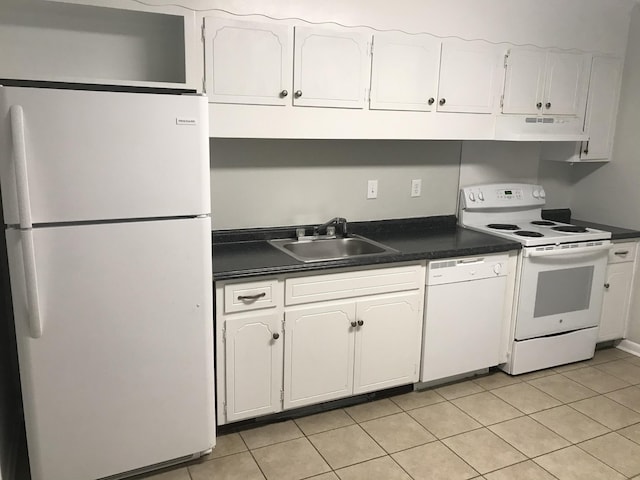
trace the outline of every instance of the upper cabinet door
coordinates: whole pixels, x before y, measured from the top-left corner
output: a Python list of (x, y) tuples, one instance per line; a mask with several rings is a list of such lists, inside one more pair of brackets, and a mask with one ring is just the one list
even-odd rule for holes
[(439, 83), (439, 95), (437, 99), (437, 110), (441, 112), (484, 113), (492, 113), (495, 109), (496, 99), (498, 95), (499, 71), (501, 71), (502, 50), (482, 42), (458, 41), (445, 41), (442, 46), (442, 50)]
[(606, 159), (610, 158), (618, 104), (622, 66), (621, 62), (618, 58), (598, 57), (593, 57), (585, 122), (585, 132), (589, 134), (588, 144), (581, 154), (581, 159)]
[(369, 51), (370, 37), (352, 31), (304, 27), (295, 27), (294, 58), (294, 105), (351, 108), (364, 108), (366, 92), (369, 81)]
[(390, 34), (376, 34), (374, 38), (371, 81), (370, 109), (385, 110), (399, 110), (430, 111), (435, 110), (435, 103), (437, 96), (437, 89), (441, 42), (432, 38)]
[(206, 92), (210, 102), (273, 105), (284, 105), (290, 102), (292, 70), (292, 28), (288, 26), (235, 20), (212, 17), (205, 17), (205, 66)]
[(568, 53), (549, 52), (547, 58), (545, 89), (543, 101), (544, 105), (544, 113), (556, 115), (581, 115), (584, 111), (586, 96), (589, 57), (585, 55)]
[(537, 114), (542, 112), (543, 105), (542, 100), (544, 85), (545, 70), (547, 54), (543, 50), (520, 49), (511, 49), (507, 55), (505, 65), (506, 71), (502, 112), (512, 114)]

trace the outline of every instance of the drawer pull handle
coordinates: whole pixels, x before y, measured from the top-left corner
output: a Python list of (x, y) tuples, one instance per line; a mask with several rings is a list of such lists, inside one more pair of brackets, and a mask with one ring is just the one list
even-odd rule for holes
[(247, 302), (252, 302), (257, 300), (266, 296), (266, 292), (263, 292), (258, 294), (252, 295), (240, 295), (236, 298), (240, 301)]
[(277, 333), (273, 333), (272, 338), (275, 340), (279, 339), (279, 335), (280, 337), (279, 333), (275, 332)]
[(357, 324), (359, 325), (357, 326), (363, 326), (364, 324), (365, 323), (361, 320), (358, 320)]
[(354, 329), (357, 325), (356, 321), (351, 321), (351, 327), (354, 327)]
[(605, 283), (604, 286), (607, 290), (608, 289), (610, 288), (610, 283)]
[(624, 256), (628, 254), (630, 252), (627, 250), (623, 250), (625, 251), (618, 251), (614, 252), (614, 254), (620, 256)]

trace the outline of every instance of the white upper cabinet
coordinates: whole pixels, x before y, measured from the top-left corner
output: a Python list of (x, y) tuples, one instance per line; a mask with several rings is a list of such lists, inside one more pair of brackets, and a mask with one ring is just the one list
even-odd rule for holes
[(206, 92), (210, 102), (273, 105), (285, 105), (289, 103), (292, 72), (292, 28), (284, 25), (243, 21), (214, 17), (206, 17), (204, 35), (205, 49), (205, 74)]
[(396, 110), (429, 111), (435, 110), (437, 93), (441, 41), (425, 36), (413, 36), (398, 34), (375, 34), (373, 41), (373, 51), (371, 81), (371, 90), (369, 108), (377, 110)]
[(593, 56), (585, 121), (585, 131), (589, 136), (589, 140), (583, 147), (580, 157), (585, 160), (610, 159), (618, 106), (622, 66), (622, 62), (617, 58)]
[(588, 72), (588, 55), (523, 48), (513, 48), (508, 53), (505, 63), (506, 68), (504, 94), (502, 112), (512, 114), (531, 114), (568, 115), (579, 116), (583, 112)]
[(502, 112), (517, 114), (536, 114), (542, 111), (542, 98), (544, 87), (544, 75), (546, 63), (546, 52), (538, 50), (531, 50), (519, 49), (510, 51), (507, 58), (504, 93)]
[(437, 106), (438, 112), (494, 113), (496, 104), (496, 100), (499, 96), (500, 64), (503, 52), (501, 48), (481, 42), (451, 40), (443, 42), (441, 57)]
[(342, 30), (311, 27), (295, 27), (294, 46), (294, 86), (293, 105), (300, 106), (335, 107), (350, 108), (364, 108), (369, 78), (369, 52), (371, 37), (346, 29)]

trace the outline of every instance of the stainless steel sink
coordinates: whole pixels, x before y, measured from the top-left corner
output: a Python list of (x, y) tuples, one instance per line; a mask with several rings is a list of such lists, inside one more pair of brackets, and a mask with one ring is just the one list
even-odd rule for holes
[(287, 254), (303, 262), (308, 262), (334, 260), (347, 258), (398, 253), (394, 249), (357, 235), (352, 235), (345, 238), (333, 238), (313, 237), (297, 239), (284, 239), (268, 240), (272, 245)]

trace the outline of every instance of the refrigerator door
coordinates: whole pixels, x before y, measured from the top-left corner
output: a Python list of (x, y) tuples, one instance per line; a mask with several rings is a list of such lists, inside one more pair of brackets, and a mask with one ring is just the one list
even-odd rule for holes
[[(205, 97), (193, 96), (69, 90), (38, 88), (0, 87), (0, 176), (5, 224), (19, 224), (16, 187), (16, 162), (25, 161), (32, 220), (33, 224), (101, 220), (200, 215), (210, 213), (210, 206), (207, 101)], [(24, 155), (19, 144), (24, 137)]]
[(7, 229), (7, 238), (19, 359), (31, 470), (34, 480), (86, 480), (100, 478), (204, 451), (215, 445), (212, 286), (209, 217), (157, 221), (41, 228), (33, 230), (33, 237), (42, 327), (42, 336), (34, 339), (30, 334), (20, 231)]

